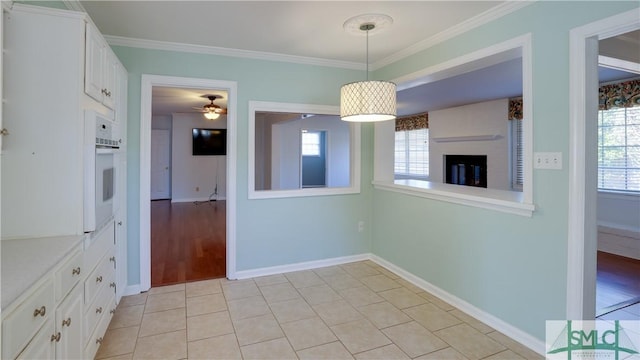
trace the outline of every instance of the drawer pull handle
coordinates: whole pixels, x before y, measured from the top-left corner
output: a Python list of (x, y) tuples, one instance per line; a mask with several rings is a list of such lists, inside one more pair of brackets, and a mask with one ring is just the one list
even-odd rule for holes
[(41, 316), (45, 316), (46, 312), (46, 307), (44, 306), (40, 307), (42, 308), (36, 309), (35, 308), (34, 312), (33, 316), (36, 317), (39, 315)]
[(102, 282), (103, 279), (102, 276), (98, 276), (96, 279), (96, 282)]
[(99, 337), (101, 338), (96, 339), (96, 344), (101, 344), (103, 340), (103, 337)]
[(51, 339), (50, 340), (51, 342), (56, 341), (54, 342), (59, 342), (61, 338), (61, 334), (62, 333), (58, 332), (55, 334), (51, 335)]
[(110, 314), (113, 314), (111, 315), (115, 314), (116, 310), (117, 309), (112, 309), (111, 311), (110, 309)]
[(79, 275), (81, 272), (81, 268), (79, 267), (72, 269), (72, 275)]
[(65, 326), (69, 327), (71, 324), (71, 319), (70, 317), (68, 318), (67, 319), (62, 321), (62, 324), (63, 328)]
[(103, 309), (102, 307), (98, 307), (100, 308), (96, 308), (96, 314), (98, 314), (102, 313)]

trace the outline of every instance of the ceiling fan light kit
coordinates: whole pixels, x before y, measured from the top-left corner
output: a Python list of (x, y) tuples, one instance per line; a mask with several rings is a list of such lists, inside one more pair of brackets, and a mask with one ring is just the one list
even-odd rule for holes
[(202, 95), (212, 102), (203, 106), (203, 114), (207, 120), (214, 120), (219, 118), (221, 114), (227, 114), (227, 109), (222, 108), (213, 102), (218, 98), (223, 98), (218, 95)]
[(354, 17), (346, 21), (343, 26), (346, 31), (355, 34), (365, 34), (367, 39), (366, 60), (366, 81), (362, 81), (345, 84), (341, 87), (340, 108), (341, 118), (343, 121), (356, 122), (373, 122), (391, 120), (396, 119), (396, 84), (386, 81), (368, 80), (368, 67), (369, 63), (368, 54), (368, 40), (369, 34), (377, 33), (392, 24), (392, 19), (388, 16), (380, 14), (366, 14)]
[(212, 111), (209, 111), (204, 113), (205, 118), (209, 120), (214, 120), (219, 118), (220, 116), (221, 115)]

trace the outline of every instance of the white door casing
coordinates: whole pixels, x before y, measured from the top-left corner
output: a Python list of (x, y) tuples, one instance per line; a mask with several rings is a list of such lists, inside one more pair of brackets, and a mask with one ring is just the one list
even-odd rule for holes
[(152, 88), (155, 86), (178, 87), (194, 89), (219, 89), (227, 91), (228, 96), (227, 133), (227, 162), (226, 172), (227, 178), (226, 215), (226, 266), (227, 264), (226, 275), (228, 279), (236, 279), (236, 181), (237, 157), (236, 153), (237, 139), (237, 82), (231, 81), (141, 74), (141, 109), (140, 136), (140, 175), (139, 212), (140, 282), (138, 292), (147, 291), (151, 286), (150, 222), (150, 207), (151, 119)]
[(598, 85), (597, 81), (598, 41), (613, 36), (640, 29), (640, 7), (632, 10), (572, 29), (570, 33), (570, 133), (569, 182), (568, 245), (566, 319), (593, 319), (595, 312), (595, 284), (596, 264), (595, 259), (597, 247), (596, 211), (597, 191), (595, 180), (597, 171), (595, 152), (590, 150), (597, 148), (597, 139), (593, 134), (597, 129), (597, 100)]

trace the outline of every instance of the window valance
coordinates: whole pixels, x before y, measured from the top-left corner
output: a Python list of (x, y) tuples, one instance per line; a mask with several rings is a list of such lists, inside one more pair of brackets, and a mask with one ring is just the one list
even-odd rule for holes
[(423, 114), (418, 114), (402, 117), (396, 118), (395, 127), (395, 131), (405, 131), (421, 129), (428, 128), (428, 113), (421, 113)]
[(605, 110), (613, 108), (622, 108), (640, 106), (640, 80), (631, 80), (615, 84), (604, 85), (599, 88), (599, 110)]
[(523, 101), (522, 97), (519, 97), (515, 98), (510, 98), (509, 100), (508, 111), (508, 119), (511, 120), (522, 120), (523, 116)]

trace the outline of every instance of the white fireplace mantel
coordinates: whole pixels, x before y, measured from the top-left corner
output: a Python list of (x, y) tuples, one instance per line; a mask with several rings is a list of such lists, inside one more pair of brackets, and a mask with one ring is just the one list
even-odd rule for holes
[(475, 141), (487, 141), (496, 140), (502, 138), (502, 136), (498, 134), (486, 134), (484, 135), (479, 135), (457, 136), (437, 137), (433, 137), (430, 139), (438, 143), (445, 142), (452, 142)]

